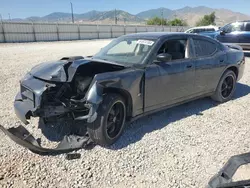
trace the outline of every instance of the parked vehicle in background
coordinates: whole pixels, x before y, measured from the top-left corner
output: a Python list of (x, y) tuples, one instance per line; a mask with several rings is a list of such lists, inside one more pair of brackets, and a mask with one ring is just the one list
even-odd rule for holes
[(211, 25), (209, 26), (203, 26), (191, 28), (184, 32), (187, 33), (198, 33), (196, 34), (203, 32), (214, 32), (219, 30), (219, 27)]
[(219, 30), (214, 32), (204, 32), (200, 33), (200, 34), (208, 36), (218, 40), (219, 41), (223, 43), (231, 43), (235, 44), (240, 45), (243, 49), (250, 50), (250, 20), (246, 21), (241, 21), (228, 24), (223, 27)]

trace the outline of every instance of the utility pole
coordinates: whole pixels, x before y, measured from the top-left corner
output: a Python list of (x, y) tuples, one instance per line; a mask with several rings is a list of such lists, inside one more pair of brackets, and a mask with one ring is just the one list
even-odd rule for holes
[(162, 7), (161, 16), (161, 25), (163, 28), (163, 9)]
[(0, 17), (1, 23), (3, 22), (2, 15), (0, 13)]
[(177, 16), (176, 11), (174, 15), (174, 16), (176, 20)]
[(117, 24), (117, 20), (116, 9), (115, 10), (115, 24)]
[(10, 13), (8, 13), (9, 17), (9, 21), (11, 21), (11, 18)]
[(74, 17), (73, 6), (72, 2), (70, 2), (71, 6), (71, 10), (72, 18), (72, 23), (74, 23)]

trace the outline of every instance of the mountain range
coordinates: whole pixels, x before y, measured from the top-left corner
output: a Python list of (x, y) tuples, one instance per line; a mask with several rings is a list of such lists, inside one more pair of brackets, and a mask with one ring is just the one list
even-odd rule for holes
[[(229, 22), (232, 22), (240, 20), (245, 20), (250, 19), (250, 15), (248, 15), (226, 9), (215, 9), (203, 6), (193, 7), (188, 7), (188, 6), (180, 9), (172, 10), (167, 8), (163, 8), (153, 9), (147, 10), (134, 15), (122, 10), (98, 11), (94, 10), (81, 14), (74, 14), (75, 22), (92, 23), (90, 22), (97, 23), (95, 22), (108, 23), (115, 23), (115, 16), (118, 23), (145, 23), (146, 20), (156, 16), (161, 17), (163, 16), (166, 19), (170, 19), (179, 18), (185, 20), (188, 24), (188, 25), (192, 26), (205, 15), (210, 13), (215, 12), (217, 25), (223, 25)], [(12, 21), (22, 21), (45, 22), (71, 22), (71, 13), (55, 12), (48, 15), (41, 17), (36, 17), (34, 16), (23, 19), (17, 18)]]

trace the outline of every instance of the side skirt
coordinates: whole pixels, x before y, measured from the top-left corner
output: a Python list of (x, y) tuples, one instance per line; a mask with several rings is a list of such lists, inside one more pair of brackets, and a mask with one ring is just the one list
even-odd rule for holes
[(131, 118), (130, 121), (131, 122), (132, 122), (142, 117), (154, 114), (155, 113), (168, 109), (173, 107), (178, 106), (182, 104), (184, 104), (198, 99), (210, 96), (214, 93), (212, 92), (211, 92), (195, 97), (179, 102), (169, 105), (162, 107), (158, 109), (146, 112), (137, 116)]

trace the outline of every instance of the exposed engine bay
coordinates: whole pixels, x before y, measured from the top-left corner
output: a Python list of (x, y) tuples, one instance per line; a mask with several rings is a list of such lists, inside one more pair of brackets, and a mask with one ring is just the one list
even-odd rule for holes
[[(90, 108), (86, 101), (86, 94), (90, 86), (95, 75), (100, 73), (118, 71), (124, 69), (124, 67), (110, 64), (106, 64), (98, 62), (90, 62), (92, 63), (81, 65), (76, 71), (72, 79), (65, 82), (52, 81), (48, 80), (44, 80), (44, 81), (48, 82), (46, 90), (43, 93), (41, 97), (40, 107), (29, 115), (38, 116), (46, 121), (61, 118), (67, 118), (65, 117), (72, 118), (78, 120), (83, 120), (85, 116), (89, 113)], [(70, 62), (63, 67), (67, 67), (72, 63), (70, 58), (66, 60)], [(37, 79), (43, 80), (43, 77), (37, 77)], [(67, 58), (63, 58), (63, 61)], [(25, 86), (23, 86), (23, 87), (25, 91)]]

